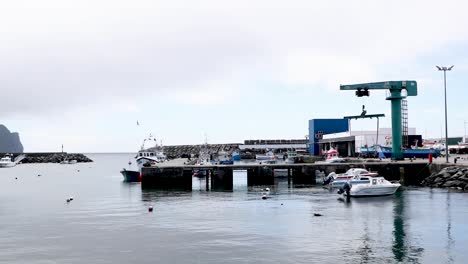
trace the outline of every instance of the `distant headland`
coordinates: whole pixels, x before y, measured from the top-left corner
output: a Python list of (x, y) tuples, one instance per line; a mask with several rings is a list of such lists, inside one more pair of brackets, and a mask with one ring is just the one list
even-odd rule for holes
[(22, 153), (24, 150), (22, 143), (21, 144), (19, 133), (15, 132), (10, 132), (10, 130), (4, 125), (0, 124), (0, 153)]

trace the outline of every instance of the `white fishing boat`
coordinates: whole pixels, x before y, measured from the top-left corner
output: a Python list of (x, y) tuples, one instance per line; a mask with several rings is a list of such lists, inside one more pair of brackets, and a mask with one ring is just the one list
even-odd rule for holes
[(162, 143), (159, 146), (157, 140), (150, 134), (148, 138), (144, 139), (143, 143), (140, 150), (135, 158), (139, 169), (146, 166), (153, 166), (159, 163), (161, 163), (167, 160), (167, 158), (163, 151)]
[(211, 165), (213, 161), (212, 162), (213, 155), (207, 141), (207, 139), (205, 139), (205, 143), (200, 148), (199, 155), (198, 153), (198, 158), (196, 164), (199, 165)]
[(368, 177), (360, 176), (355, 179), (362, 181), (358, 183), (353, 183), (353, 180), (344, 184), (342, 188), (337, 193), (342, 194), (352, 197), (382, 196), (391, 195), (395, 193), (397, 189), (401, 186), (399, 183), (392, 183), (388, 181), (383, 177), (379, 176), (375, 177)]
[(8, 154), (7, 154), (2, 158), (0, 160), (0, 168), (14, 167), (16, 164), (17, 163), (12, 160), (12, 156)]
[(329, 163), (340, 163), (345, 161), (345, 159), (340, 157), (339, 158), (339, 154), (337, 150), (333, 148), (332, 148), (326, 152), (327, 157), (326, 158), (326, 162)]
[(274, 153), (274, 152), (270, 150), (263, 154), (256, 154), (255, 156), (257, 161), (277, 160), (282, 160), (283, 158), (283, 154), (281, 153)]

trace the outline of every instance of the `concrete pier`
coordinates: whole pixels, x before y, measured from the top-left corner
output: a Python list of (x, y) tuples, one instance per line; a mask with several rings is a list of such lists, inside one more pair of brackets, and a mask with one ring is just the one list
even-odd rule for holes
[(253, 186), (274, 185), (274, 170), (277, 169), (287, 170), (288, 182), (292, 182), (295, 186), (299, 184), (312, 185), (316, 183), (316, 173), (321, 172), (326, 175), (331, 172), (342, 173), (351, 168), (364, 168), (370, 171), (375, 171), (388, 180), (401, 182), (405, 185), (420, 185), (421, 181), (427, 177), (433, 172), (429, 163), (418, 161), (391, 161), (389, 162), (340, 163), (284, 164), (246, 164), (224, 165), (205, 165), (201, 166), (193, 165), (165, 165), (163, 164), (159, 167), (147, 167), (142, 169), (142, 185), (165, 189), (165, 188), (191, 190), (192, 188), (192, 175), (194, 170), (205, 170), (209, 171), (206, 177), (206, 189), (229, 191), (233, 190), (233, 179), (235, 170), (247, 170), (247, 186)]
[(145, 167), (142, 171), (142, 187), (147, 188), (169, 189), (190, 190), (192, 189), (192, 168), (176, 167)]
[(253, 167), (247, 168), (247, 185), (250, 186), (274, 185), (274, 179), (273, 170), (271, 167), (267, 166), (260, 166), (258, 167)]
[(211, 170), (211, 175), (209, 175), (211, 178), (211, 190), (228, 191), (232, 191), (233, 189), (233, 170), (229, 168), (225, 167), (217, 168), (216, 167)]

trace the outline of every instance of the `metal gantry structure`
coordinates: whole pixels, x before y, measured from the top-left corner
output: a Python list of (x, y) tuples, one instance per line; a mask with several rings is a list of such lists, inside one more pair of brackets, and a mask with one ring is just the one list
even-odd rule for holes
[(350, 120), (353, 119), (363, 119), (370, 118), (368, 119), (377, 118), (377, 128), (375, 144), (377, 145), (378, 144), (379, 134), (379, 118), (381, 117), (385, 117), (385, 115), (383, 114), (375, 114), (367, 115), (367, 114), (363, 112), (365, 114), (363, 114), (356, 116), (345, 116), (342, 118)]
[[(340, 85), (340, 90), (355, 90), (358, 97), (369, 96), (369, 90), (389, 90), (390, 94), (386, 99), (391, 101), (392, 132), (392, 160), (403, 160), (402, 143), (402, 100), (408, 96), (417, 96), (417, 81), (388, 81), (386, 82), (380, 82), (356, 84), (344, 85)], [(406, 89), (406, 95), (401, 92)]]

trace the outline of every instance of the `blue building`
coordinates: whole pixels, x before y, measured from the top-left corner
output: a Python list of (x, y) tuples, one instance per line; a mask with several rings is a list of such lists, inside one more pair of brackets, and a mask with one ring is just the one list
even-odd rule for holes
[(349, 124), (348, 119), (310, 119), (309, 122), (309, 152), (314, 155), (321, 155), (320, 150), (318, 142), (324, 134), (329, 134), (334, 133), (345, 132), (349, 130)]

